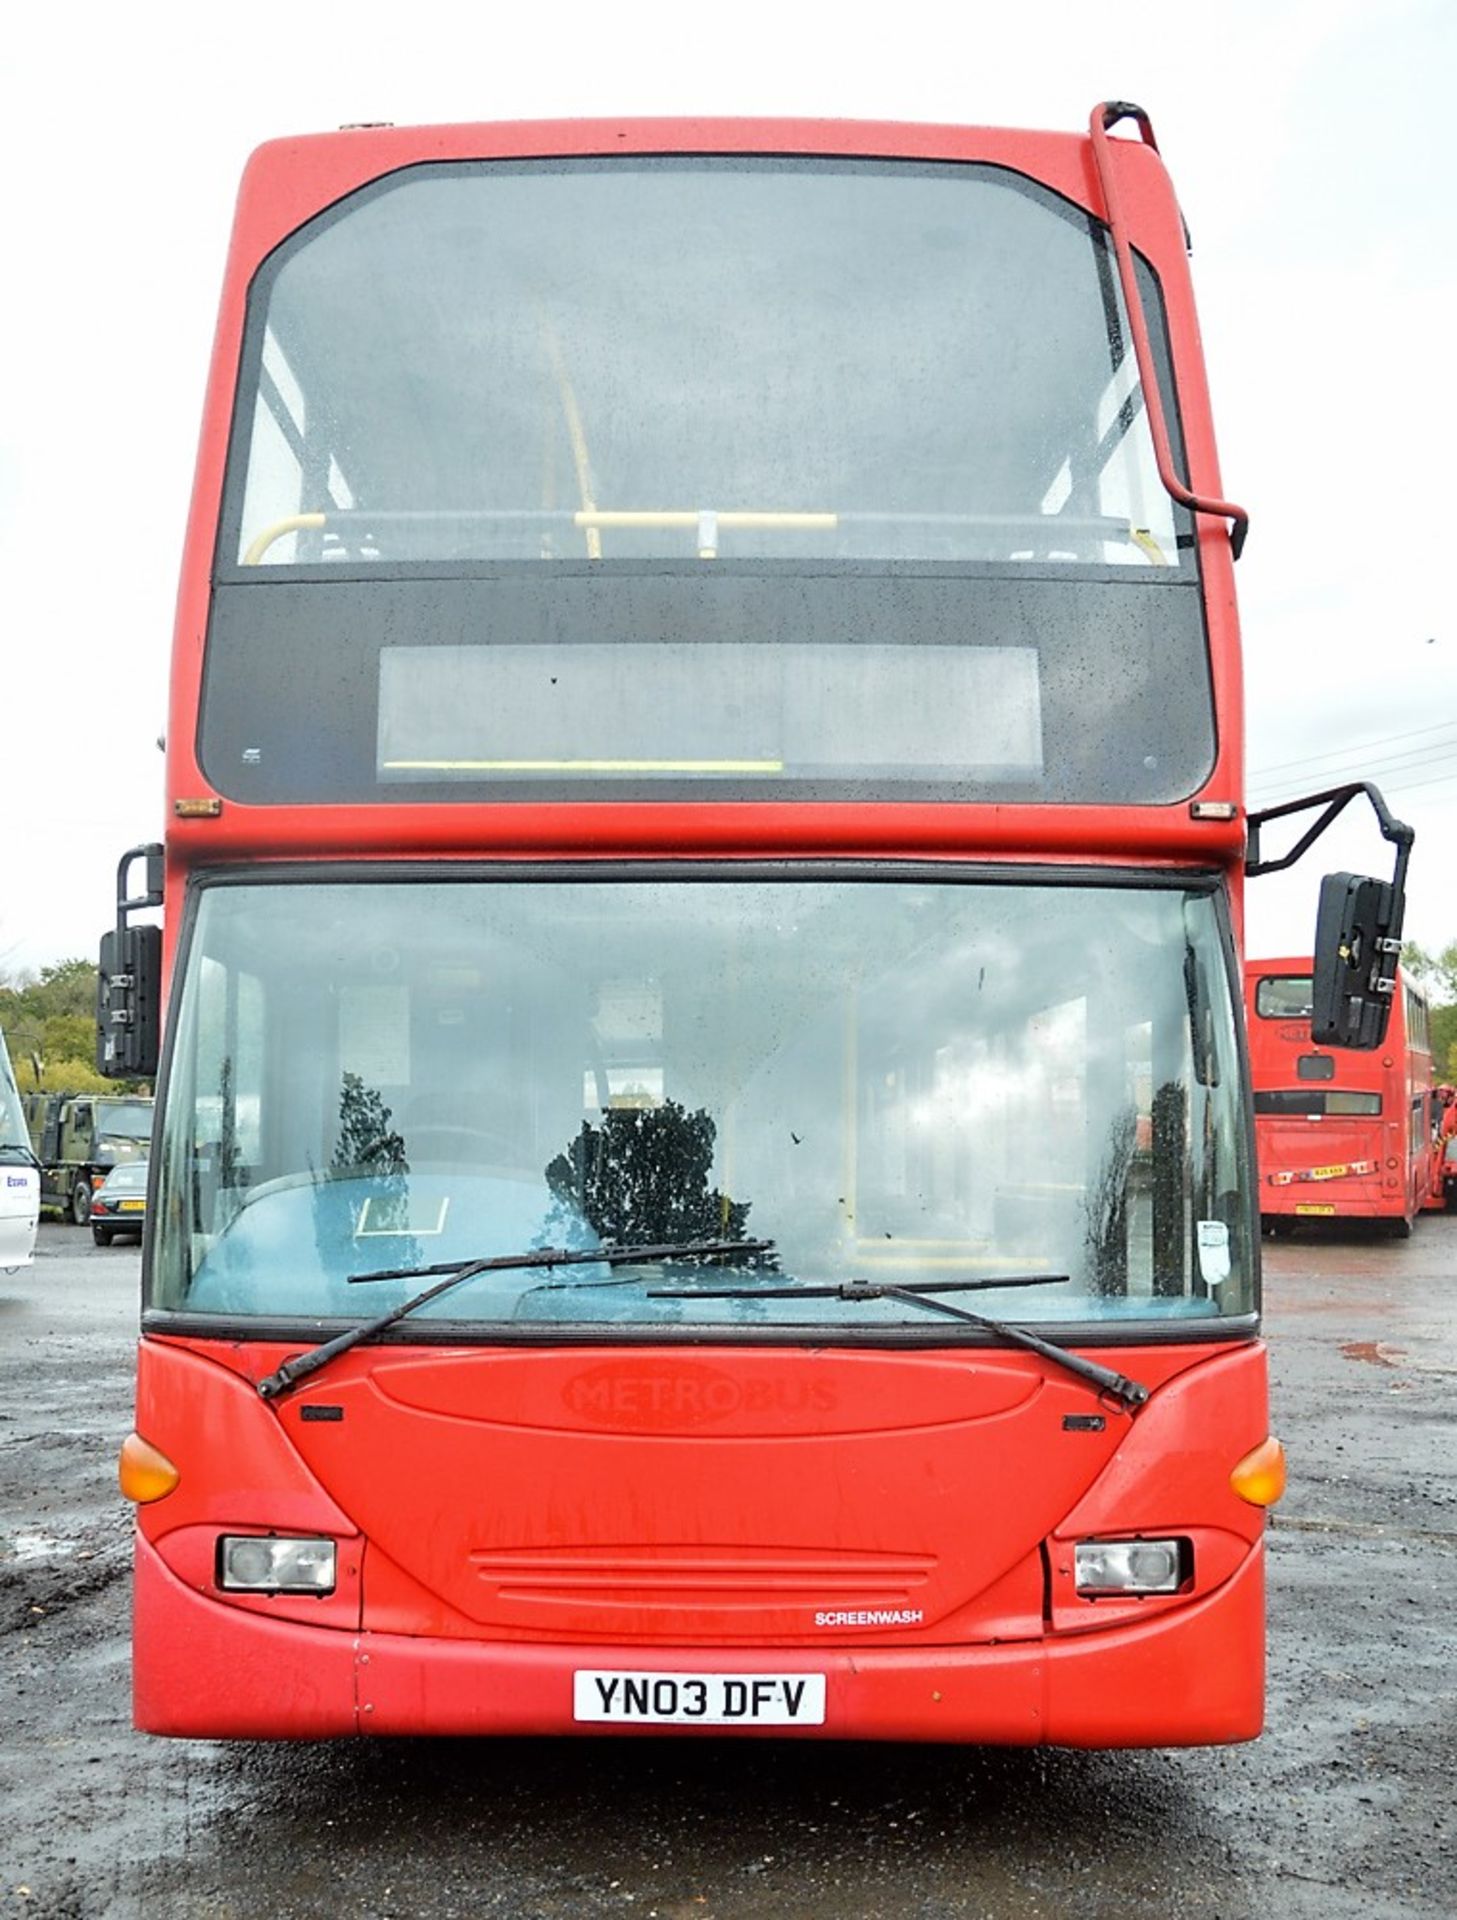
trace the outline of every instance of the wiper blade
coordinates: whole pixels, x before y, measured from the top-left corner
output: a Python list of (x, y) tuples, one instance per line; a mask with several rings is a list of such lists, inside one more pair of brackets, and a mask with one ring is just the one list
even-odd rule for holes
[(351, 1283), (442, 1274), (446, 1276), (383, 1315), (359, 1324), (315, 1348), (283, 1362), (276, 1371), (258, 1382), (258, 1393), (266, 1400), (274, 1399), (302, 1379), (314, 1374), (340, 1355), (373, 1338), (433, 1300), (484, 1272), (580, 1265), (616, 1265), (685, 1258), (700, 1258), (764, 1253), (773, 1249), (774, 1241), (731, 1240), (589, 1249), (546, 1248), (470, 1261), (374, 1272), (350, 1277)]
[(857, 1279), (842, 1283), (812, 1284), (794, 1283), (778, 1286), (737, 1286), (729, 1288), (649, 1289), (646, 1297), (659, 1299), (750, 1298), (778, 1297), (869, 1298), (900, 1293), (924, 1295), (950, 1291), (997, 1290), (1001, 1288), (1070, 1283), (1070, 1276), (1063, 1274), (1026, 1274), (924, 1282), (909, 1282), (897, 1287)]
[(840, 1299), (850, 1301), (898, 1299), (921, 1308), (954, 1317), (987, 1330), (1009, 1344), (1022, 1346), (1088, 1382), (1132, 1412), (1149, 1400), (1150, 1388), (1054, 1343), (1024, 1327), (996, 1320), (933, 1297), (940, 1292), (1068, 1282), (1069, 1275), (1035, 1276), (1010, 1276), (994, 1279), (896, 1285), (856, 1279), (837, 1284), (719, 1289), (649, 1290), (649, 1297), (685, 1299), (791, 1297)]

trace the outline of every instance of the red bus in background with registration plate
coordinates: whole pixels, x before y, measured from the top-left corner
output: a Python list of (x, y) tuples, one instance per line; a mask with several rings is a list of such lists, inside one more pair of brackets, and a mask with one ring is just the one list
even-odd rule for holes
[(1375, 1220), (1405, 1238), (1421, 1211), (1443, 1206), (1442, 1169), (1426, 996), (1399, 971), (1385, 1043), (1379, 1051), (1365, 1054), (1311, 1043), (1312, 960), (1310, 956), (1246, 962), (1245, 977), (1262, 1226), (1274, 1234), (1290, 1233), (1302, 1219)]
[[(1248, 1740), (1263, 1723), (1264, 1514), (1284, 1480), (1268, 1417), (1239, 965), (1245, 837), (1240, 660), (1231, 571), (1246, 516), (1222, 500), (1179, 210), (1144, 114), (1114, 104), (1080, 135), (832, 122), (594, 122), (350, 131), (264, 146), (246, 171), (229, 258), (179, 594), (168, 752), (169, 836), (134, 900), (124, 872), (103, 971), (104, 1063), (135, 1072), (166, 999), (135, 1419), (121, 1480), (138, 1507), (134, 1709), (141, 1728), (194, 1737), (677, 1732), (1117, 1746)], [(132, 915), (167, 898), (163, 947)]]

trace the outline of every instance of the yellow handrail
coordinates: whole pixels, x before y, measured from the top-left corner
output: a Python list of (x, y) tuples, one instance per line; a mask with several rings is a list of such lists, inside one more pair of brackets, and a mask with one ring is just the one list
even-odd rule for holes
[(1171, 564), (1148, 529), (1130, 525), (1129, 531), (1132, 542), (1157, 566), (1167, 566)]
[(249, 545), (242, 558), (243, 566), (257, 566), (271, 545), (290, 532), (323, 529), (327, 523), (327, 516), (321, 512), (298, 514), (282, 519), (264, 528)]
[[(571, 448), (579, 493), (584, 510), (590, 512), (596, 510), (590, 459), (582, 417), (560, 342), (549, 316), (543, 306), (540, 316), (546, 350), (556, 379)], [(602, 555), (599, 529), (589, 524), (586, 528), (586, 550), (589, 559), (600, 560)]]
[(382, 764), (385, 772), (494, 773), (608, 773), (777, 774), (785, 771), (782, 759), (540, 759), (428, 759), (390, 760)]
[[(839, 516), (833, 512), (677, 510), (601, 510), (592, 508), (576, 511), (572, 516), (574, 527), (593, 536), (607, 529), (701, 529), (706, 518), (717, 528), (735, 530), (833, 531), (839, 526)], [(320, 511), (289, 516), (266, 526), (248, 546), (241, 561), (244, 566), (257, 566), (274, 543), (289, 533), (304, 530), (323, 530), (328, 524), (328, 516)], [(600, 544), (595, 551), (589, 538), (589, 555), (600, 559)]]

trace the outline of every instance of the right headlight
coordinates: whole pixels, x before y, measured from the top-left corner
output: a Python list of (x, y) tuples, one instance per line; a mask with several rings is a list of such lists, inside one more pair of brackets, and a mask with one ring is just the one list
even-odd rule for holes
[(1187, 1538), (1106, 1541), (1096, 1540), (1078, 1541), (1075, 1546), (1075, 1584), (1079, 1594), (1151, 1594), (1176, 1592), (1192, 1572), (1192, 1544)]

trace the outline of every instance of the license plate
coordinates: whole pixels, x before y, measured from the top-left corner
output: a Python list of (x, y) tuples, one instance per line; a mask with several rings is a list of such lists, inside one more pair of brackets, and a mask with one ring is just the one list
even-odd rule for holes
[(821, 1674), (730, 1675), (578, 1669), (574, 1674), (574, 1719), (578, 1722), (602, 1722), (730, 1726), (741, 1725), (823, 1725), (825, 1718), (825, 1676)]
[(1344, 1164), (1313, 1168), (1310, 1177), (1314, 1180), (1322, 1180), (1342, 1177), (1348, 1174), (1351, 1170), (1349, 1166)]
[(119, 1202), (119, 1210), (123, 1212), (141, 1212), (145, 1210), (145, 1199), (125, 1199)]
[(1334, 1204), (1326, 1204), (1306, 1203), (1297, 1205), (1295, 1209), (1296, 1214), (1308, 1216), (1334, 1216), (1337, 1210)]

